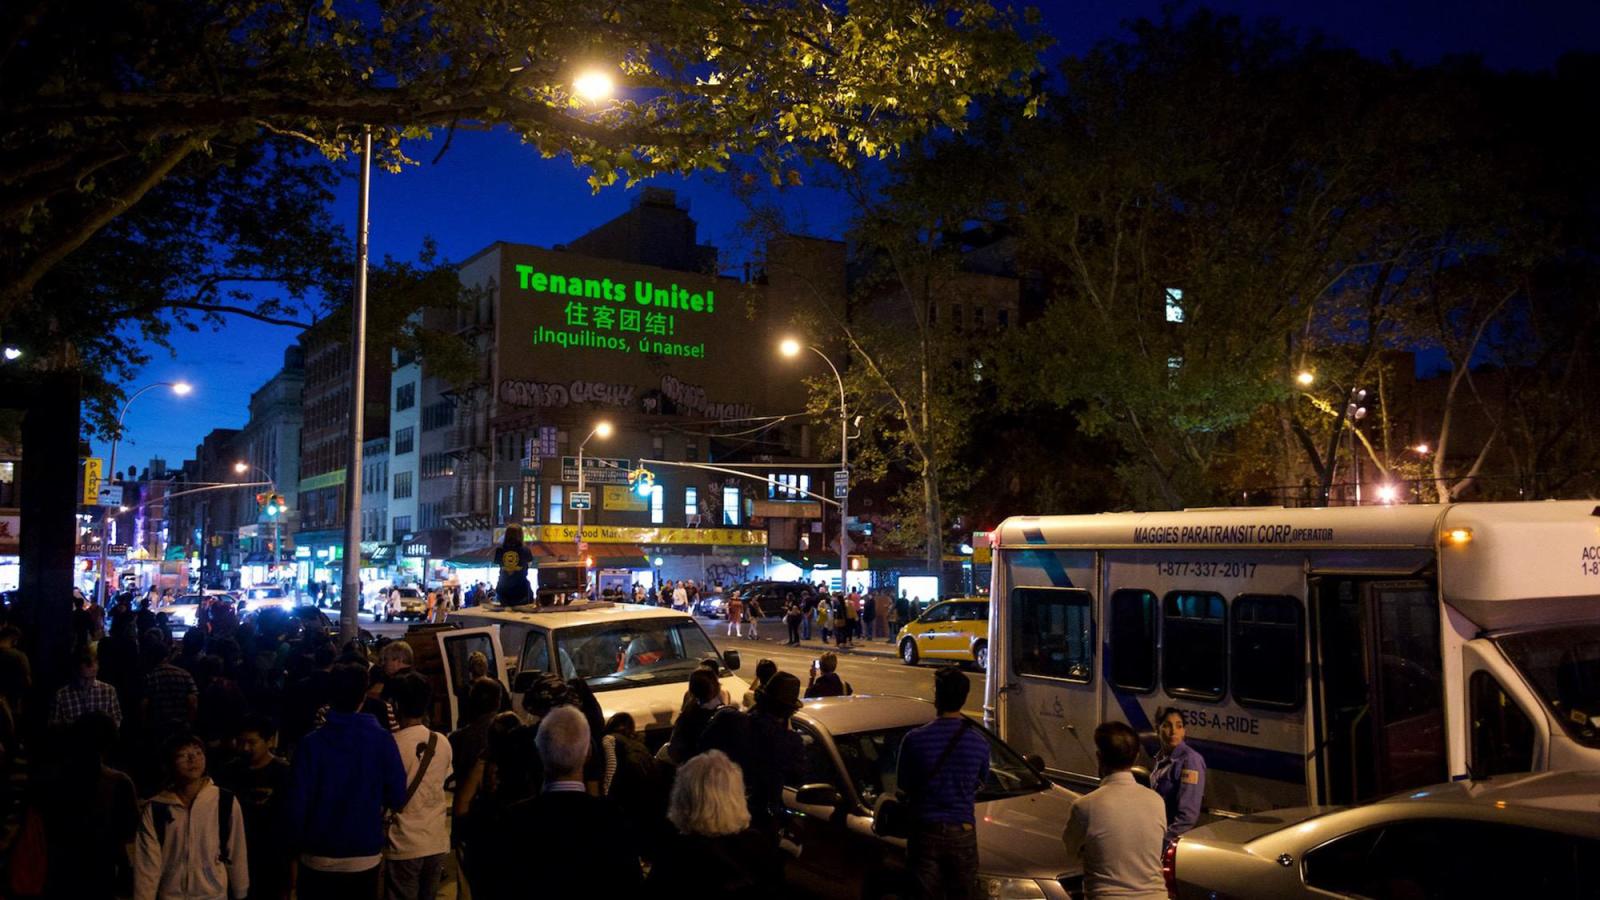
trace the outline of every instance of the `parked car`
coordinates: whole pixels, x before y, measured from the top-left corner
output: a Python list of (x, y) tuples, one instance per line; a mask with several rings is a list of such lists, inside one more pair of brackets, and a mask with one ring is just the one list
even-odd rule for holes
[(419, 620), (425, 617), (427, 610), (427, 597), (420, 587), (413, 586), (397, 586), (382, 595), (384, 620), (392, 622), (396, 618)]
[(896, 642), (902, 662), (908, 665), (916, 665), (923, 659), (942, 661), (954, 660), (971, 663), (978, 669), (986, 670), (988, 666), (988, 624), (990, 604), (988, 598), (961, 598), (936, 603), (900, 629)]
[[(815, 896), (872, 898), (905, 895), (905, 840), (876, 835), (871, 828), (878, 799), (895, 791), (900, 744), (907, 732), (936, 718), (935, 706), (926, 700), (889, 696), (855, 695), (806, 702), (792, 719), (805, 745), (806, 771), (801, 783), (785, 785), (785, 803), (802, 852), (789, 865), (789, 883)], [(1067, 855), (1061, 838), (1071, 807), (1079, 795), (1048, 782), (1034, 765), (975, 722), (974, 727), (990, 745), (990, 776), (979, 791), (976, 813), (980, 866), (980, 896), (1068, 898), (1081, 881), (1081, 866)]]
[(758, 602), (764, 614), (768, 616), (781, 615), (789, 596), (793, 595), (797, 601), (804, 603), (809, 597), (814, 601), (816, 594), (815, 588), (811, 584), (803, 582), (761, 581), (753, 581), (737, 588), (748, 605), (751, 599)]
[(1600, 771), (1561, 771), (1455, 782), (1409, 792), (1361, 806), (1342, 808), (1306, 807), (1272, 811), (1202, 826), (1182, 836), (1167, 852), (1166, 871), (1171, 898), (1276, 898), (1340, 896), (1422, 898), (1485, 897), (1575, 898), (1596, 896), (1594, 861), (1600, 859)]

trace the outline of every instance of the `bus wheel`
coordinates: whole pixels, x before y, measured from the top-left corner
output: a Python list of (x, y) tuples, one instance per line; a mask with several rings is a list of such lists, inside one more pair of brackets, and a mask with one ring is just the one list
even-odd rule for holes
[(913, 639), (908, 638), (901, 643), (900, 654), (903, 662), (907, 665), (916, 665), (919, 659), (919, 655), (915, 643)]
[(980, 671), (987, 671), (988, 665), (988, 649), (986, 641), (980, 640), (973, 645), (973, 658), (975, 668)]

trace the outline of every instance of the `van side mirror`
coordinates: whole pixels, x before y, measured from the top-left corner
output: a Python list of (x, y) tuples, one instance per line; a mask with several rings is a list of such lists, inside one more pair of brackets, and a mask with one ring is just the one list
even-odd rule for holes
[(1023, 757), (1024, 761), (1034, 772), (1043, 775), (1045, 768), (1045, 762), (1042, 756), (1038, 754), (1025, 754)]
[(537, 683), (537, 679), (541, 672), (531, 669), (517, 672), (513, 681), (512, 692), (519, 694), (524, 694), (532, 691)]
[(730, 671), (738, 671), (742, 665), (739, 650), (730, 649), (722, 652), (723, 662)]
[(838, 790), (831, 785), (822, 783), (804, 785), (796, 791), (795, 802), (802, 805), (817, 806), (836, 808), (842, 799)]

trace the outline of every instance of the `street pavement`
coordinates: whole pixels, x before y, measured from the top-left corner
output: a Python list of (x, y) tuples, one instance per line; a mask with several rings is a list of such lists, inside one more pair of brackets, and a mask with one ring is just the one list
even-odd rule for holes
[[(727, 636), (727, 626), (725, 620), (701, 618), (700, 622), (720, 650), (737, 649), (740, 653), (742, 666), (738, 674), (748, 680), (753, 677), (756, 663), (763, 658), (771, 658), (782, 670), (796, 675), (805, 685), (811, 662), (831, 649), (839, 655), (839, 674), (859, 694), (891, 694), (932, 700), (935, 663), (913, 667), (902, 664), (896, 655), (894, 647), (882, 638), (872, 641), (858, 640), (855, 645), (841, 650), (815, 639), (794, 647), (786, 646), (787, 634), (779, 619), (762, 620), (760, 640)], [(981, 715), (984, 689), (983, 672), (968, 670), (973, 686), (964, 710)]]

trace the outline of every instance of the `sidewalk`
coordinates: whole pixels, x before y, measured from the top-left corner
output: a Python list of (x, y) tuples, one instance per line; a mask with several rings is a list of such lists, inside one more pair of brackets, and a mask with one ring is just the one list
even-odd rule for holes
[[(803, 640), (794, 648), (818, 652), (832, 651), (842, 656), (853, 655), (875, 656), (898, 658), (896, 647), (885, 638), (868, 639), (859, 637), (852, 645), (840, 648), (830, 643), (823, 643), (817, 636), (814, 627), (812, 640)], [(760, 622), (761, 637), (753, 639), (742, 635), (738, 640), (787, 647), (787, 630), (780, 618), (764, 618)], [(712, 639), (728, 639), (726, 619), (697, 617)], [(748, 624), (741, 630), (748, 631)]]

